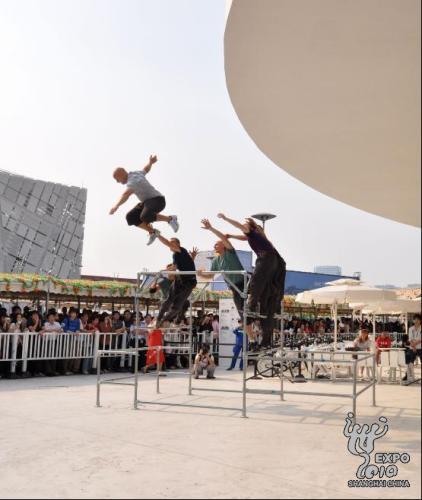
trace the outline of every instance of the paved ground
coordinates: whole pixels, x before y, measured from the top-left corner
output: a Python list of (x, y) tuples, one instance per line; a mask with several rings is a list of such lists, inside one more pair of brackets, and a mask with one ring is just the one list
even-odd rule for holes
[[(410, 482), (411, 488), (348, 488), (347, 481), (353, 479), (361, 459), (346, 451), (346, 440), (342, 433), (345, 415), (350, 409), (350, 400), (336, 398), (290, 395), (282, 404), (277, 396), (249, 395), (248, 400), (249, 418), (241, 419), (238, 411), (200, 409), (147, 405), (134, 412), (131, 407), (132, 391), (130, 387), (105, 385), (102, 389), (102, 408), (95, 408), (95, 376), (76, 376), (48, 379), (0, 380), (0, 498), (367, 498), (420, 498), (420, 387), (378, 386), (377, 407), (370, 406), (370, 395), (365, 392), (358, 405), (358, 422), (374, 423), (380, 415), (388, 417), (390, 428), (387, 435), (376, 442), (375, 452), (408, 452), (412, 458), (409, 464), (400, 464), (398, 478)], [(237, 394), (197, 392), (193, 397), (186, 396), (187, 380), (180, 373), (161, 379), (162, 393), (155, 395), (155, 380), (150, 376), (141, 376), (141, 396), (156, 400), (240, 407), (241, 397)], [(351, 392), (347, 383), (314, 382), (292, 385), (288, 381), (286, 387), (309, 391)], [(240, 373), (221, 372), (216, 380), (200, 380), (198, 384), (208, 387), (240, 388)], [(278, 380), (252, 381), (249, 387), (278, 389)]]

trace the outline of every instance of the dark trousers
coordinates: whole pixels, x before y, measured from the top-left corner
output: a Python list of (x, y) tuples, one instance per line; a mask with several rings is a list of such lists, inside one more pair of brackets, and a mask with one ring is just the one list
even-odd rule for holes
[(249, 292), (251, 296), (249, 306), (253, 310), (260, 304), (260, 313), (267, 317), (260, 320), (263, 333), (262, 346), (269, 346), (272, 342), (272, 336), (275, 323), (273, 316), (281, 311), (281, 302), (284, 297), (284, 290), (286, 270), (286, 266), (285, 262), (278, 253), (267, 253), (257, 259), (255, 270), (249, 285)]
[(189, 305), (188, 299), (192, 291), (196, 285), (196, 281), (183, 281), (179, 279), (175, 279), (170, 288), (168, 297), (164, 302), (161, 307), (157, 318), (159, 321), (164, 320), (172, 321), (186, 310)]
[(232, 291), (234, 304), (239, 314), (240, 319), (243, 319), (243, 299), (237, 290), (230, 286), (229, 287), (231, 291)]

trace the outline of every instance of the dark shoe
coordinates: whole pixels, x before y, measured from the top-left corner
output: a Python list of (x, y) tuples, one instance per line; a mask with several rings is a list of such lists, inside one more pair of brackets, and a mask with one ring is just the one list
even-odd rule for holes
[(407, 373), (402, 379), (402, 381), (407, 381)]
[(210, 379), (216, 379), (216, 377), (214, 376), (208, 376), (205, 378)]
[(234, 369), (231, 367), (230, 367), (226, 369), (226, 371), (230, 371)]

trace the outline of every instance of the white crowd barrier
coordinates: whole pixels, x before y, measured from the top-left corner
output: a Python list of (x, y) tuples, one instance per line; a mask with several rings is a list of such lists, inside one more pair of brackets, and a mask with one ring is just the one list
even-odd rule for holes
[[(0, 362), (10, 362), (10, 373), (16, 373), (17, 364), (22, 362), (22, 372), (26, 372), (28, 361), (64, 360), (69, 359), (93, 359), (93, 368), (96, 368), (98, 349), (109, 350), (125, 349), (127, 345), (127, 333), (103, 333), (99, 332), (89, 333), (48, 333), (24, 332), (22, 333), (0, 333)], [(120, 366), (124, 367), (125, 357), (123, 353), (120, 360)]]

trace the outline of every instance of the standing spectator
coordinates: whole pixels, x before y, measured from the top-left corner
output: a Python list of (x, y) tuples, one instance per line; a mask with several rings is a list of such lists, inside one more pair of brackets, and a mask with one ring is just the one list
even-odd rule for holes
[[(62, 327), (64, 332), (75, 336), (81, 332), (83, 328), (76, 309), (72, 307), (69, 310), (69, 315), (65, 317)], [(70, 375), (73, 373), (78, 373), (80, 369), (81, 361), (80, 359), (65, 359), (61, 365), (63, 371), (65, 375)], [(75, 337), (75, 345), (77, 345), (77, 340)], [(62, 311), (63, 311), (67, 308), (63, 308)]]
[[(35, 348), (36, 342), (35, 344), (36, 334), (40, 333), (42, 329), (42, 323), (41, 318), (38, 312), (34, 310), (30, 314), (27, 324), (27, 329), (35, 335), (30, 335), (30, 340), (29, 345)], [(34, 360), (32, 361), (28, 361), (27, 367), (27, 371), (33, 376), (44, 376), (46, 375), (42, 372), (43, 368), (43, 363), (39, 360)], [(34, 349), (29, 351), (29, 355), (37, 356), (38, 353)]]
[[(237, 360), (242, 351), (243, 347), (243, 340), (244, 332), (242, 328), (243, 321), (239, 319), (237, 328), (233, 330), (236, 338), (235, 340), (235, 344), (233, 348), (233, 355), (230, 367), (226, 371), (230, 371), (234, 369), (236, 365)], [(241, 357), (239, 369), (242, 370), (243, 368), (243, 357)]]
[(132, 314), (130, 310), (125, 310), (123, 314), (123, 322), (126, 329), (126, 333), (129, 335), (131, 327), (133, 324), (134, 323)]
[[(93, 313), (89, 318), (84, 330), (88, 334), (94, 335), (99, 332), (99, 323), (100, 321), (98, 313)], [(87, 375), (91, 372), (93, 363), (93, 358), (86, 358), (82, 360), (82, 374)]]
[[(56, 320), (56, 311), (50, 310), (47, 316), (47, 320), (43, 326), (41, 333), (44, 337), (46, 342), (49, 344), (56, 343), (57, 334), (63, 332), (61, 325)], [(59, 374), (56, 371), (56, 366), (57, 362), (56, 359), (53, 359), (45, 361), (45, 374), (48, 376), (54, 376)], [(47, 352), (51, 351), (48, 347)], [(53, 353), (55, 350), (53, 344)]]

